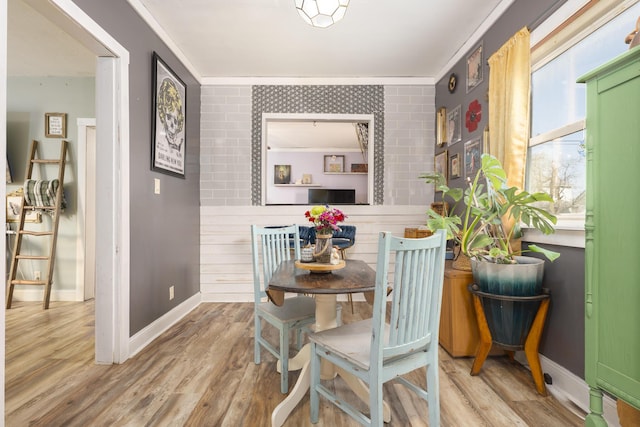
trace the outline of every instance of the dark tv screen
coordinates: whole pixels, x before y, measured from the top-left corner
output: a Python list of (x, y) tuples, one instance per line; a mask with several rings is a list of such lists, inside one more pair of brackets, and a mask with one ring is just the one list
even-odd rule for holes
[(355, 204), (355, 189), (331, 189), (313, 188), (308, 190), (308, 204)]

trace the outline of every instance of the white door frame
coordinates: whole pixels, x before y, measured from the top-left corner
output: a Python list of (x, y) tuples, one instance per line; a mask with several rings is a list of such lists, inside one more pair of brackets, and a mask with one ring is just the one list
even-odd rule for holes
[[(6, 112), (6, 104), (7, 62), (7, 2), (3, 1), (0, 5), (0, 82), (4, 83), (3, 89), (0, 92), (0, 117), (5, 118), (0, 121), (0, 142), (2, 142), (0, 150), (0, 165), (4, 162), (6, 170)], [(0, 351), (2, 362), (0, 368), (0, 379), (3, 385), (5, 384), (5, 314), (5, 310), (0, 310)], [(4, 387), (0, 388), (0, 413), (5, 414), (5, 394)], [(2, 262), (0, 268), (0, 272), (3, 278), (6, 278), (6, 262)], [(6, 290), (5, 286), (1, 286), (0, 294), (2, 298), (3, 304), (6, 299)], [(6, 200), (6, 185), (2, 187), (0, 195), (2, 200)], [(6, 224), (6, 209), (2, 208), (0, 216)], [(0, 246), (6, 255), (6, 239), (2, 239)]]
[[(80, 41), (98, 57), (96, 72), (96, 93), (97, 155), (100, 160), (96, 168), (96, 191), (99, 195), (96, 206), (98, 227), (96, 235), (96, 284), (95, 321), (96, 362), (107, 364), (124, 362), (129, 356), (129, 268), (130, 246), (129, 189), (129, 52), (74, 3), (70, 0), (25, 0), (34, 8)], [(0, 56), (6, 56), (6, 43), (0, 46)], [(1, 33), (3, 40), (7, 39), (6, 22)], [(6, 20), (6, 1), (3, 12)], [(3, 103), (6, 115), (6, 97)]]
[(84, 301), (95, 298), (95, 187), (95, 149), (95, 118), (77, 118), (78, 147), (77, 170), (78, 181), (77, 204), (77, 211), (78, 219), (77, 223), (76, 254), (77, 261), (75, 301)]

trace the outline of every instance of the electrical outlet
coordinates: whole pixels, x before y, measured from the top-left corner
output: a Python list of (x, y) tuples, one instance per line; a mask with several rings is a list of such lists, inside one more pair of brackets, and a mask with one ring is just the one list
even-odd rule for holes
[(169, 287), (169, 299), (172, 300), (174, 299), (174, 287), (173, 285)]
[(41, 272), (39, 271), (34, 271), (34, 280), (38, 281), (41, 280)]
[(154, 179), (154, 193), (156, 194), (160, 194), (160, 179), (156, 179), (158, 178)]

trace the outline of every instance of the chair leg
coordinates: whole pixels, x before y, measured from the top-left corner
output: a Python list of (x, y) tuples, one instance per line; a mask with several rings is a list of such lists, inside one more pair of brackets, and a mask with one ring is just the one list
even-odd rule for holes
[(289, 327), (285, 324), (280, 330), (280, 351), (281, 373), (281, 393), (286, 394), (288, 391), (288, 373), (289, 351)]
[[(354, 307), (352, 295), (353, 294), (349, 293), (347, 295), (348, 301), (351, 307), (351, 311), (353, 315), (354, 313)], [(339, 249), (339, 250), (341, 257), (341, 259), (346, 260), (346, 249), (342, 248)]]
[(370, 384), (369, 390), (370, 392), (370, 414), (371, 426), (383, 426), (383, 385), (380, 378), (378, 378), (375, 384)]
[(429, 420), (429, 426), (439, 426), (440, 424), (439, 386), (438, 364), (436, 359), (432, 364), (428, 365), (426, 370), (427, 378), (427, 397)]
[(316, 353), (316, 344), (312, 342), (310, 348), (310, 353), (311, 361), (310, 359), (311, 370), (310, 393), (310, 420), (312, 424), (317, 424), (319, 420), (319, 394), (316, 388), (320, 381), (320, 359)]
[(261, 360), (260, 351), (260, 347), (259, 338), (261, 335), (261, 322), (260, 318), (256, 315), (254, 315), (254, 360), (255, 364), (260, 364)]
[(300, 350), (302, 346), (302, 328), (297, 328), (296, 331), (296, 346), (297, 350)]

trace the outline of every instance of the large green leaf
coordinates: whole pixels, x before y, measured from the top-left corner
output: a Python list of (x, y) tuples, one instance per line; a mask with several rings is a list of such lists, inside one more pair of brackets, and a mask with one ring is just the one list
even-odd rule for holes
[(560, 256), (560, 253), (543, 248), (536, 245), (529, 245), (528, 247), (531, 252), (541, 253), (547, 257), (552, 262)]

